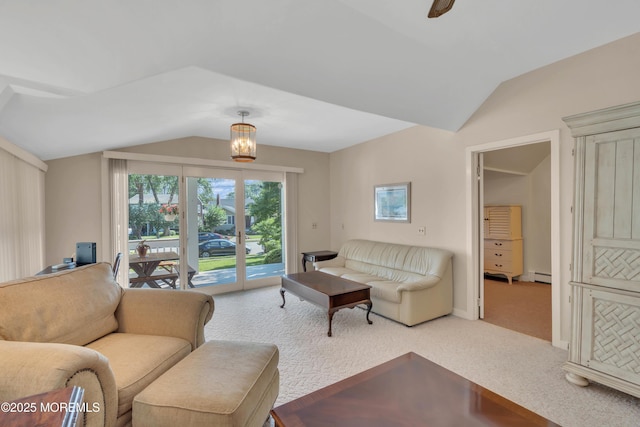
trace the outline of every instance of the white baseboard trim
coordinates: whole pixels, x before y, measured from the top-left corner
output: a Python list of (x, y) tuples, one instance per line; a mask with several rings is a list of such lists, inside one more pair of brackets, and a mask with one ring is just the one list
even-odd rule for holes
[(463, 310), (454, 308), (452, 313), (454, 316), (469, 320), (476, 320), (471, 313), (470, 314), (468, 310)]
[(552, 278), (551, 274), (545, 273), (538, 273), (536, 272), (534, 276), (534, 281), (539, 282), (551, 284), (552, 282)]

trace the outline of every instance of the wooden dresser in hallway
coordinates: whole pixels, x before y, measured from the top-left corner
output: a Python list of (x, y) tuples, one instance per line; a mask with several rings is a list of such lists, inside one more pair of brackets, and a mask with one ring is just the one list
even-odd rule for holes
[(511, 285), (513, 277), (521, 275), (523, 271), (523, 256), (522, 221), (521, 206), (515, 205), (505, 205), (501, 206), (484, 206), (484, 273), (505, 275)]

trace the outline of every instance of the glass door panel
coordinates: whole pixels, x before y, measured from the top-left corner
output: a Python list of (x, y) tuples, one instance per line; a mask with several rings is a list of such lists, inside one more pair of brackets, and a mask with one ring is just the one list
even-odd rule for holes
[[(254, 173), (256, 179), (245, 179), (244, 183), (245, 189), (245, 221), (247, 256), (246, 281), (255, 281), (256, 285), (266, 284), (263, 279), (269, 280), (274, 285), (284, 273), (283, 253), (284, 254), (282, 195), (282, 189), (281, 174), (271, 174), (263, 173), (259, 176)], [(252, 175), (248, 171), (245, 175)]]
[(180, 288), (177, 266), (180, 255), (179, 175), (162, 175), (153, 173), (153, 168), (138, 167), (134, 165), (129, 176), (128, 212), (129, 216), (128, 233), (129, 287), (146, 288)]
[(238, 238), (237, 223), (243, 224), (243, 220), (238, 221), (238, 212), (242, 216), (242, 208), (238, 209), (238, 198), (243, 190), (236, 185), (240, 180), (237, 171), (218, 170), (202, 168), (185, 168), (187, 198), (186, 209), (187, 243), (187, 259), (189, 271), (188, 283), (190, 287), (204, 289), (208, 292), (219, 293), (243, 289), (240, 271), (244, 268), (245, 254), (243, 240)]

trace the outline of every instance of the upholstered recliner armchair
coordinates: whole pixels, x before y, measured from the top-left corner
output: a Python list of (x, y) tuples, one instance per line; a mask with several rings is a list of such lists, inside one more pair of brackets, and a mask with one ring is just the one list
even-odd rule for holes
[(43, 392), (75, 385), (85, 388), (84, 399), (90, 409), (97, 406), (99, 410), (84, 413), (86, 426), (122, 426), (131, 424), (133, 398), (162, 374), (204, 343), (204, 326), (212, 317), (214, 306), (212, 297), (199, 292), (155, 289), (123, 289), (114, 280), (110, 264), (99, 263), (51, 275), (33, 277), (0, 284), (0, 401), (8, 401)]

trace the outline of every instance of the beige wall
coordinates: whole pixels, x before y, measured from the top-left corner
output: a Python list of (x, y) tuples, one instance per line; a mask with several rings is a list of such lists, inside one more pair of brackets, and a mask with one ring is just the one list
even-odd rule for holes
[[(523, 75), (500, 85), (458, 133), (450, 133), (422, 126), (416, 127), (331, 154), (331, 198), (332, 248), (337, 248), (348, 238), (360, 238), (447, 248), (454, 252), (454, 306), (458, 314), (469, 316), (473, 309), (468, 306), (468, 290), (466, 233), (466, 182), (465, 151), (467, 147), (559, 129), (561, 138), (560, 157), (560, 212), (561, 320), (560, 339), (568, 342), (570, 308), (568, 300), (571, 256), (571, 208), (573, 189), (573, 140), (561, 117), (640, 100), (640, 81), (637, 76), (640, 65), (640, 33)], [(399, 182), (411, 180), (413, 187), (412, 224), (390, 224), (374, 222), (372, 216), (373, 203), (372, 189), (375, 184)], [(426, 225), (427, 236), (419, 236), (416, 227)]]
[[(49, 168), (45, 176), (45, 265), (61, 263), (63, 258), (72, 256), (75, 252), (76, 242), (100, 242), (102, 233), (101, 170), (101, 156), (97, 154), (91, 154), (60, 159), (46, 162)], [(98, 244), (98, 259), (112, 261), (111, 257), (103, 258)]]
[[(102, 206), (102, 157), (100, 153), (47, 161), (49, 169), (46, 175), (46, 264), (60, 263), (62, 258), (75, 252), (75, 243), (79, 241), (94, 241), (98, 243), (98, 260), (112, 261), (113, 254), (102, 254), (102, 220), (108, 218), (108, 206)], [(257, 164), (298, 167), (304, 169), (304, 173), (298, 176), (298, 247), (300, 251), (325, 249), (330, 246), (329, 223), (329, 155), (325, 153), (259, 145)], [(126, 148), (122, 151), (230, 161), (228, 142), (197, 137), (193, 137)], [(317, 229), (311, 229), (311, 222), (317, 222)]]

